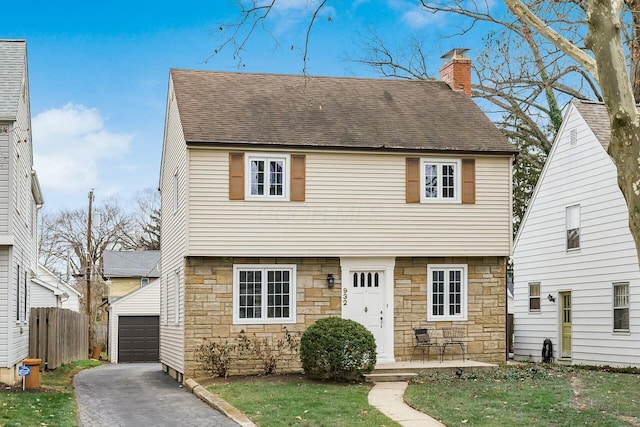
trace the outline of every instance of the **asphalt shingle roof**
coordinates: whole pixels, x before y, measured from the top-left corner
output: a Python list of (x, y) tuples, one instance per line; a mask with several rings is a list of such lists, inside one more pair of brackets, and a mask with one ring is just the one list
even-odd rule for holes
[(607, 150), (610, 140), (611, 133), (609, 117), (604, 103), (591, 101), (573, 99), (572, 103), (584, 119), (587, 124), (591, 129), (603, 147)]
[(454, 91), (444, 82), (427, 80), (395, 80), (200, 71), (172, 69), (170, 72), (185, 138), (188, 144), (208, 143), (237, 145), (242, 144), (360, 149), (416, 150), (500, 153), (514, 154), (515, 150), (501, 133), (473, 101), (463, 93)]
[(103, 273), (105, 277), (144, 277), (155, 278), (160, 277), (159, 268), (161, 251), (105, 251), (103, 254)]
[(14, 40), (0, 39), (0, 120), (12, 121), (16, 119), (21, 91), (23, 76), (25, 72), (26, 62), (26, 40)]

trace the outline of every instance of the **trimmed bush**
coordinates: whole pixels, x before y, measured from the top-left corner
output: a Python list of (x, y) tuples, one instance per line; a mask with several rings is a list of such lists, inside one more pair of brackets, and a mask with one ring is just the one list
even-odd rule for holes
[(374, 368), (376, 363), (376, 344), (372, 333), (362, 325), (354, 321), (335, 317), (331, 317), (318, 320), (305, 331), (301, 338), (300, 357), (305, 374), (312, 378), (325, 380), (348, 381), (361, 380), (364, 374), (371, 372)]

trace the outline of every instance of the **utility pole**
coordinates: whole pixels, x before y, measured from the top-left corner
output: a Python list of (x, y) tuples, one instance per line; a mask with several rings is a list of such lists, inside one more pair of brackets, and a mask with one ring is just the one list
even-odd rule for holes
[(89, 353), (91, 352), (92, 338), (92, 321), (91, 298), (91, 232), (92, 212), (93, 192), (93, 188), (89, 193), (88, 221), (87, 226), (87, 248), (86, 257), (85, 276), (87, 291), (87, 303), (88, 325), (88, 341)]

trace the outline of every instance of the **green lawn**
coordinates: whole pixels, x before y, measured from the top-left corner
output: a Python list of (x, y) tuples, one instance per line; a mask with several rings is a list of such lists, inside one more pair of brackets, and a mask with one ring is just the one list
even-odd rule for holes
[[(460, 426), (525, 426), (529, 427), (542, 426), (640, 426), (640, 375), (604, 372), (578, 368), (542, 365), (532, 372), (533, 364), (520, 366), (507, 366), (487, 371), (465, 371), (459, 379), (454, 373), (433, 373), (422, 375), (410, 385), (405, 394), (405, 402), (439, 420), (449, 427)], [(267, 377), (228, 380), (208, 387), (211, 392), (219, 395), (244, 413), (260, 427), (291, 426), (398, 426), (366, 403), (369, 386), (332, 384), (308, 381), (298, 375), (288, 379)]]
[(405, 401), (417, 409), (429, 414), (450, 427), (455, 426), (575, 426), (581, 425), (606, 426), (638, 425), (640, 414), (640, 378), (636, 375), (607, 373), (575, 368), (566, 368), (544, 365), (536, 372), (531, 372), (532, 364), (519, 367), (506, 367), (483, 373), (463, 373), (459, 380), (454, 374), (431, 374), (423, 376), (408, 388), (405, 394)]
[(0, 386), (0, 426), (6, 427), (15, 426), (63, 426), (73, 427), (77, 426), (77, 409), (72, 384), (73, 376), (82, 369), (100, 365), (101, 361), (85, 360), (62, 366), (56, 370), (41, 372), (41, 389), (34, 391), (29, 390), (23, 391), (20, 387), (12, 388)]
[(400, 426), (368, 404), (367, 398), (370, 387), (365, 385), (332, 384), (306, 381), (302, 379), (271, 381), (268, 376), (260, 380), (238, 381), (236, 380), (207, 387), (209, 391), (220, 396), (244, 413), (259, 426), (269, 427), (288, 426), (364, 427), (387, 426)]

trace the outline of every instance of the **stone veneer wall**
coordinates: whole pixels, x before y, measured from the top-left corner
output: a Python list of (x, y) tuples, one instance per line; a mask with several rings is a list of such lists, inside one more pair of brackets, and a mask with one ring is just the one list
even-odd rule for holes
[[(246, 258), (190, 257), (185, 260), (185, 378), (198, 378), (206, 375), (196, 358), (196, 349), (206, 340), (217, 338), (221, 340), (237, 337), (242, 330), (250, 336), (283, 338), (284, 334), (282, 327), (286, 326), (288, 331), (301, 333), (318, 319), (331, 316), (341, 316), (341, 299), (340, 258)], [(246, 325), (233, 325), (232, 289), (233, 285), (233, 264), (295, 264), (297, 268), (296, 289), (296, 299), (297, 312), (295, 324)], [(230, 370), (230, 374), (261, 373), (259, 360), (244, 360)], [(329, 290), (327, 286), (327, 274), (333, 274), (336, 279), (335, 287)], [(290, 370), (300, 370), (299, 358), (297, 356), (295, 362), (291, 364)]]
[[(188, 257), (185, 262), (185, 378), (198, 378), (206, 375), (196, 357), (196, 349), (207, 340), (236, 338), (241, 331), (245, 331), (248, 335), (276, 339), (284, 336), (282, 327), (286, 326), (289, 331), (301, 333), (318, 319), (330, 316), (341, 316), (341, 293), (340, 258), (244, 258)], [(424, 326), (436, 329), (436, 339), (442, 341), (442, 327), (455, 325), (464, 327), (467, 356), (474, 360), (496, 363), (503, 363), (506, 359), (506, 257), (476, 257), (472, 258), (396, 258), (394, 283), (395, 333), (394, 340), (396, 361), (411, 360), (414, 343), (413, 328)], [(297, 315), (295, 324), (249, 325), (233, 325), (232, 287), (233, 289), (233, 264), (297, 264)], [(463, 322), (427, 322), (427, 264), (468, 264), (468, 320)], [(244, 360), (230, 369), (230, 374), (261, 373), (259, 360)], [(444, 359), (459, 358), (461, 353), (458, 347), (448, 347)], [(336, 279), (335, 288), (327, 289), (327, 274), (333, 274)], [(300, 370), (298, 360), (290, 366), (290, 370)], [(437, 352), (431, 351), (433, 360)], [(416, 359), (422, 356), (416, 352)]]
[[(464, 340), (467, 358), (474, 360), (493, 363), (504, 363), (506, 359), (506, 257), (476, 257), (468, 258), (396, 258), (394, 288), (395, 326), (395, 361), (411, 360), (415, 342), (413, 328), (422, 327), (434, 328), (437, 343), (443, 341), (441, 328), (449, 326), (463, 327), (466, 331)], [(427, 322), (427, 264), (468, 264), (468, 320), (459, 322)], [(460, 358), (460, 348), (456, 346), (448, 346), (445, 355), (445, 359)], [(430, 356), (433, 360), (438, 351), (432, 347)], [(423, 356), (419, 349), (414, 356), (417, 361)]]

